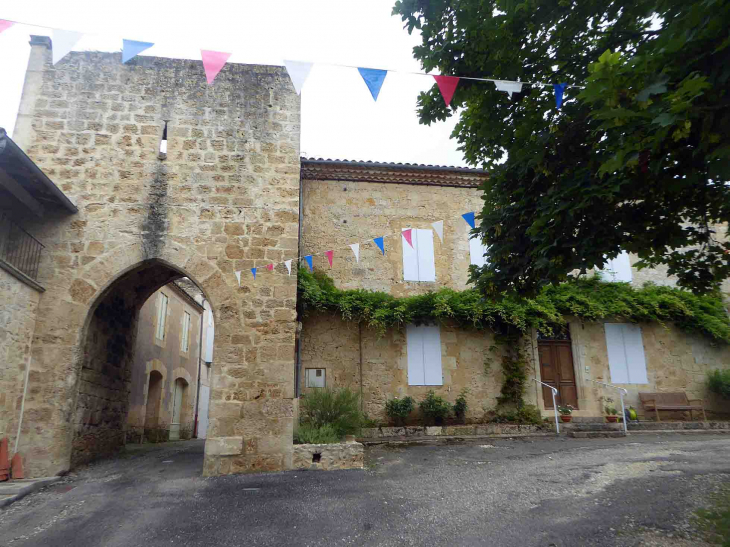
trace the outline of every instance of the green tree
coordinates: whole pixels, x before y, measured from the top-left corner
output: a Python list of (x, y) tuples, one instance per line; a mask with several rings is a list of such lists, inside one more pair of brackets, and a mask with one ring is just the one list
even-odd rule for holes
[(489, 168), (492, 174), (484, 186), (484, 204), (477, 232), (489, 247), (487, 266), (472, 269), (471, 277), (486, 294), (510, 290), (532, 294), (539, 288), (603, 266), (623, 249), (639, 255), (638, 267), (665, 265), (682, 286), (698, 292), (710, 291), (730, 275), (729, 246), (724, 237), (730, 212), (730, 33), (730, 0), (579, 0), (398, 0), (393, 11), (402, 17), (409, 32), (419, 28), (423, 42), (413, 50), (425, 70), (456, 76), (568, 84), (563, 108), (557, 109), (552, 86), (525, 84), (521, 93), (510, 97), (490, 83), (461, 79), (450, 107), (446, 107), (436, 87), (418, 97), (419, 116), (426, 125), (453, 115), (458, 107), (461, 116), (453, 134), (470, 164)]

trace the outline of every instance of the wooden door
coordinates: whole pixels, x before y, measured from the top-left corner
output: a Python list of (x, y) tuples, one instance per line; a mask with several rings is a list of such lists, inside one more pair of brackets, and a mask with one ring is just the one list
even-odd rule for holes
[[(577, 409), (578, 405), (577, 390), (573, 365), (571, 343), (566, 340), (556, 340), (552, 341), (538, 341), (538, 348), (541, 371), (541, 378), (543, 382), (558, 389), (556, 400), (558, 405), (571, 405)], [(543, 385), (543, 395), (545, 409), (553, 409), (553, 402), (551, 390)]]

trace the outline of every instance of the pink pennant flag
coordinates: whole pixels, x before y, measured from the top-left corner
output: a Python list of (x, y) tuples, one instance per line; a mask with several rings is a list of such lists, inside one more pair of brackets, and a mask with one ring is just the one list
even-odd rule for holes
[(405, 239), (409, 245), (413, 248), (412, 237), (412, 229), (408, 228), (410, 229), (402, 230), (402, 234)]
[(333, 255), (334, 251), (333, 250), (329, 250), (324, 253), (326, 256), (328, 260), (330, 267), (331, 268), (332, 268), (333, 262)]
[(266, 268), (270, 271), (273, 271), (274, 267), (274, 264), (272, 263), (267, 265), (266, 264)]
[(438, 76), (434, 75), (434, 79), (435, 79), (444, 100), (447, 106), (449, 105), (454, 94), (456, 88), (460, 79), (461, 78), (450, 76)]
[(1, 33), (9, 28), (14, 25), (14, 22), (9, 21), (5, 20), (0, 20), (0, 33)]
[(231, 53), (218, 52), (207, 50), (201, 50), (201, 56), (208, 84), (212, 84), (212, 83), (217, 75), (226, 63), (231, 54)]

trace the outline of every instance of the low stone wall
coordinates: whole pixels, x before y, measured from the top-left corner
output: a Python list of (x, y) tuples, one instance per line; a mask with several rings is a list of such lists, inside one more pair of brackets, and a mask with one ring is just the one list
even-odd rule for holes
[(393, 437), (446, 436), (464, 436), (477, 435), (481, 436), (494, 435), (519, 435), (549, 432), (554, 432), (554, 425), (546, 425), (488, 424), (470, 425), (422, 427), (418, 426), (367, 428), (363, 429), (360, 438), (365, 439), (373, 439)]
[(324, 470), (345, 469), (354, 469), (363, 468), (364, 462), (364, 448), (362, 444), (354, 442), (331, 444), (301, 444), (293, 446), (292, 464), (294, 469), (320, 469)]
[(644, 430), (648, 431), (667, 430), (698, 430), (702, 429), (707, 430), (717, 430), (730, 431), (730, 422), (726, 421), (718, 422), (713, 421), (703, 422), (679, 422), (675, 421), (669, 422), (641, 421), (643, 422), (629, 422), (627, 425), (629, 431), (640, 431)]

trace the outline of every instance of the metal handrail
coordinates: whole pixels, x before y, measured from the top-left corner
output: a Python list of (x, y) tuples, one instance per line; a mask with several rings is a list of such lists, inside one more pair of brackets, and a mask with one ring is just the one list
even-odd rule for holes
[(622, 414), (622, 420), (625, 434), (628, 433), (626, 416), (623, 395), (628, 395), (628, 391), (624, 388), (607, 383), (594, 380), (591, 380), (592, 382), (611, 388), (618, 390), (619, 392), (621, 402)]
[(551, 389), (552, 393), (554, 411), (555, 413), (556, 432), (559, 436), (559, 427), (558, 412), (558, 408), (556, 402), (556, 397), (558, 390), (554, 387), (549, 385), (542, 382), (536, 378), (533, 378), (533, 380), (542, 385)]

